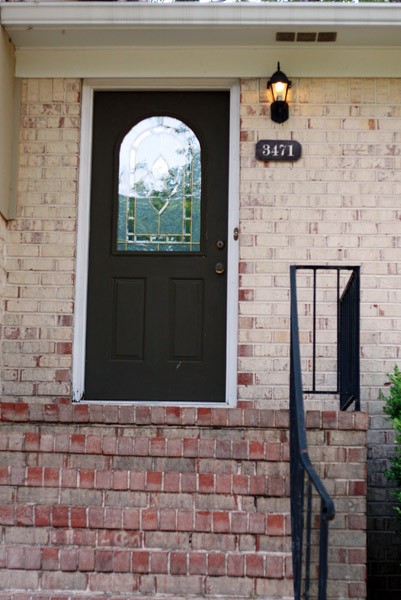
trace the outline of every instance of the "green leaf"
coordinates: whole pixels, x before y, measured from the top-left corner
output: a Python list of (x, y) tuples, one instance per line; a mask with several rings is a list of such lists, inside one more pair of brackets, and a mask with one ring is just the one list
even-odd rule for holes
[(401, 375), (397, 364), (394, 368), (394, 374), (388, 374), (389, 383), (387, 384), (389, 393), (386, 397), (382, 392), (379, 397), (384, 403), (383, 410), (387, 416), (387, 420), (391, 423), (392, 428), (397, 432), (394, 449), (394, 455), (390, 460), (390, 469), (384, 473), (387, 478), (395, 483), (396, 487), (393, 491), (393, 495), (397, 503), (394, 507), (397, 517), (397, 521), (399, 525), (399, 532), (401, 535)]

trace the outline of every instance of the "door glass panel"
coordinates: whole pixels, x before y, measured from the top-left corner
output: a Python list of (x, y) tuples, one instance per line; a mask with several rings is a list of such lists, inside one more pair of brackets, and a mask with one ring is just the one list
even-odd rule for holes
[(117, 245), (117, 251), (157, 251), (161, 252), (182, 251), (188, 252), (200, 250), (201, 204), (201, 161), (199, 140), (191, 129), (181, 121), (171, 117), (157, 116), (142, 120), (129, 131), (122, 141), (119, 156), (119, 179)]

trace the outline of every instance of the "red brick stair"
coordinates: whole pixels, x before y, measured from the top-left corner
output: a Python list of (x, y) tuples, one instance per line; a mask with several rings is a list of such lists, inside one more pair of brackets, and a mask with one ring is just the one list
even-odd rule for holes
[[(0, 440), (0, 586), (0, 600), (78, 600), (156, 597), (161, 598), (292, 598), (289, 496), (288, 411), (254, 409), (211, 409), (85, 405), (2, 404)], [(364, 454), (357, 455), (359, 439), (351, 443), (353, 447), (347, 451), (341, 438), (339, 417), (334, 413), (314, 412), (308, 418), (317, 447), (332, 440), (332, 447), (319, 449), (326, 462), (327, 477), (351, 456), (363, 462)], [(347, 415), (343, 426), (358, 436), (364, 426), (360, 416)], [(347, 493), (362, 494), (363, 481), (347, 482)], [(334, 550), (332, 554), (336, 563), (343, 559)]]
[(0, 523), (4, 530), (0, 554), (0, 578), (2, 590), (40, 590), (40, 598), (63, 596), (85, 598), (102, 595), (202, 596), (249, 597), (256, 594), (265, 597), (290, 597), (292, 593), (289, 518), (288, 451), (285, 412), (217, 409), (183, 409), (128, 407), (62, 406), (42, 407), (23, 405), (3, 406), (0, 446), (0, 483), (2, 487)]

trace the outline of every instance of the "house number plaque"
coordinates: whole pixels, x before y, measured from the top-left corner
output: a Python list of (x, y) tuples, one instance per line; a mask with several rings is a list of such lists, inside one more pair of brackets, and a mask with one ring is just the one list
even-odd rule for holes
[(302, 147), (299, 142), (291, 140), (260, 140), (256, 145), (256, 158), (263, 161), (269, 161), (292, 162), (296, 161), (301, 157)]

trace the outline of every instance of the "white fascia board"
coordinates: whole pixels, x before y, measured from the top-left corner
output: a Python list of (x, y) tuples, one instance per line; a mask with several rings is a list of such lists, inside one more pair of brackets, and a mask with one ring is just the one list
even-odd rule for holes
[(36, 2), (10, 3), (0, 2), (2, 23), (4, 27), (13, 26), (57, 25), (92, 26), (146, 25), (151, 26), (185, 26), (192, 25), (227, 26), (240, 25), (267, 26), (290, 25), (294, 27), (303, 26), (364, 26), (372, 27), (401, 24), (401, 6), (394, 4), (354, 4), (308, 3), (282, 3), (244, 4), (237, 3), (211, 4), (188, 3), (156, 4), (105, 2)]

